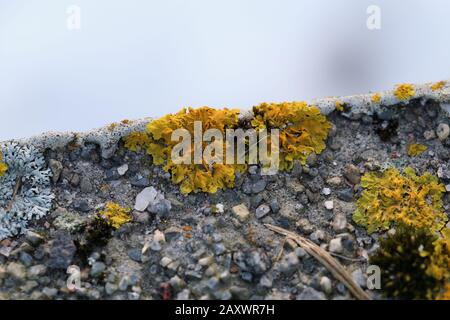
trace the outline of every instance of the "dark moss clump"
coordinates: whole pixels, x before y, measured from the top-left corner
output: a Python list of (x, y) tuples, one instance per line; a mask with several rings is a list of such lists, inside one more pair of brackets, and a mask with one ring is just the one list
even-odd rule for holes
[(375, 114), (373, 118), (374, 129), (375, 131), (382, 141), (386, 142), (391, 141), (391, 139), (397, 136), (397, 132), (399, 124), (398, 120), (394, 114), (394, 111), (388, 110), (379, 114)]
[(396, 233), (380, 241), (380, 247), (370, 258), (370, 264), (379, 266), (381, 270), (381, 288), (386, 297), (400, 299), (429, 299), (433, 296), (439, 284), (437, 280), (426, 273), (426, 269), (430, 262), (430, 258), (426, 253), (433, 252), (433, 243), (437, 238), (426, 229), (417, 229), (402, 225), (397, 228)]
[(96, 217), (85, 226), (84, 232), (85, 236), (75, 242), (77, 249), (77, 254), (79, 258), (83, 264), (87, 264), (87, 260), (95, 248), (102, 247), (106, 245), (111, 237), (114, 230), (113, 226), (109, 222), (104, 219), (100, 217)]

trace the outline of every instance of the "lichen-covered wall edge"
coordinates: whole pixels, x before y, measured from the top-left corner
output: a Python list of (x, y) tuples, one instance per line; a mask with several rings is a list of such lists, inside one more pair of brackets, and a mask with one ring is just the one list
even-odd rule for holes
[[(406, 103), (412, 99), (417, 99), (424, 103), (429, 100), (433, 100), (439, 103), (442, 109), (450, 115), (450, 81), (442, 81), (443, 85), (436, 89), (436, 83), (414, 84), (414, 95), (408, 100), (399, 100), (395, 93), (395, 88), (387, 91), (340, 97), (328, 97), (306, 101), (308, 104), (317, 106), (323, 114), (328, 115), (336, 109), (336, 105), (346, 105), (347, 109), (342, 113), (346, 116), (350, 118), (356, 117), (362, 114), (372, 114), (381, 108), (379, 106), (388, 106), (400, 103)], [(85, 143), (94, 143), (100, 145), (102, 152), (102, 157), (109, 158), (113, 155), (117, 147), (117, 142), (123, 137), (134, 131), (142, 131), (151, 118), (137, 119), (139, 120), (125, 121), (111, 124), (101, 128), (80, 133), (72, 132), (48, 132), (28, 138), (11, 140), (21, 144), (29, 144), (41, 150), (62, 148), (70, 143), (76, 143), (81, 145)], [(251, 107), (247, 110), (242, 110), (240, 117), (252, 119)]]

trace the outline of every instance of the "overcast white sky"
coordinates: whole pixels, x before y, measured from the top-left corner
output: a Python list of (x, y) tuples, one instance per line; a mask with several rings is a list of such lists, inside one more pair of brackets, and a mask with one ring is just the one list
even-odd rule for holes
[[(31, 135), (46, 131), (84, 130), (101, 126), (110, 122), (147, 116), (157, 117), (185, 106), (203, 106), (248, 108), (263, 101), (288, 101), (335, 95), (344, 95), (386, 89), (400, 82), (423, 82), (450, 78), (450, 1), (446, 0), (276, 0), (140, 0), (0, 0), (0, 140)], [(78, 5), (81, 9), (81, 31), (68, 31), (66, 24), (68, 5)], [(367, 7), (373, 4), (381, 8), (381, 30), (371, 31), (366, 28)]]

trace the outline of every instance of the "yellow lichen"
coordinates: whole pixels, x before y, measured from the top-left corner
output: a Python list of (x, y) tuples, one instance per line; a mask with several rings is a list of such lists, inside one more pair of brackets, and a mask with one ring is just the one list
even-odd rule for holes
[[(204, 155), (199, 162), (194, 159), (195, 151), (197, 147), (203, 150), (213, 143), (225, 153), (228, 147), (226, 135), (226, 129), (255, 129), (259, 132), (263, 129), (279, 129), (279, 150), (272, 145), (270, 132), (267, 137), (267, 147), (272, 151), (279, 151), (279, 170), (291, 169), (295, 160), (299, 160), (304, 164), (311, 153), (320, 153), (325, 147), (325, 140), (331, 125), (317, 107), (308, 105), (302, 102), (273, 104), (264, 103), (253, 108), (254, 118), (250, 123), (247, 122), (238, 127), (238, 119), (239, 109), (228, 109), (218, 110), (208, 107), (183, 109), (175, 114), (170, 114), (149, 123), (146, 128), (146, 132), (134, 132), (124, 138), (125, 147), (133, 151), (146, 150), (152, 157), (154, 165), (163, 165), (163, 169), (171, 174), (172, 182), (180, 185), (181, 192), (185, 194), (198, 191), (214, 193), (221, 189), (233, 188), (236, 172), (242, 173), (246, 169), (250, 155), (245, 155), (244, 163), (237, 163), (229, 164), (228, 158), (217, 161), (213, 155)], [(175, 147), (181, 143), (178, 139), (172, 140), (172, 134), (179, 129), (185, 129), (190, 137), (192, 148), (182, 154), (182, 158), (187, 161), (173, 163), (172, 155)], [(204, 132), (209, 129), (217, 129), (223, 136), (223, 141), (195, 141), (195, 125), (200, 122), (200, 131)], [(259, 163), (266, 166), (263, 160), (259, 159)]]
[(117, 229), (124, 224), (131, 221), (132, 219), (129, 213), (130, 213), (131, 209), (123, 207), (116, 203), (112, 202), (107, 202), (106, 207), (105, 205), (105, 210), (103, 210), (98, 213), (100, 217), (104, 219), (115, 229)]
[(339, 100), (335, 102), (335, 109), (340, 112), (344, 111), (344, 104), (340, 101)]
[(316, 106), (311, 106), (303, 102), (286, 102), (284, 103), (263, 103), (253, 108), (253, 112), (255, 117), (251, 122), (253, 127), (259, 129), (263, 128), (280, 130), (279, 135), (280, 142), (279, 167), (280, 170), (291, 170), (295, 160), (299, 160), (304, 165), (309, 155), (313, 153), (319, 154), (326, 148), (325, 143), (331, 124)]
[(357, 201), (357, 209), (353, 215), (353, 220), (360, 225), (366, 227), (369, 233), (381, 230), (387, 230), (395, 223), (403, 223), (410, 226), (419, 228), (423, 227), (435, 231), (442, 229), (448, 219), (443, 209), (442, 195), (445, 191), (444, 185), (440, 183), (437, 178), (429, 173), (425, 173), (421, 176), (417, 176), (413, 168), (408, 167), (404, 169), (403, 175), (395, 168), (388, 169), (381, 173), (371, 172), (364, 175), (361, 180), (361, 185), (364, 189), (360, 197)]
[(421, 154), (427, 150), (428, 148), (427, 146), (420, 144), (413, 143), (407, 145), (407, 152), (409, 156), (414, 157), (412, 156), (417, 156)]
[(437, 82), (431, 85), (431, 87), (432, 91), (436, 91), (440, 90), (445, 86), (446, 82), (444, 81), (441, 81)]
[(376, 93), (372, 95), (371, 99), (372, 103), (378, 103), (376, 104), (380, 103), (381, 99), (381, 97), (380, 93)]
[(8, 169), (8, 167), (3, 161), (3, 156), (1, 150), (0, 152), (0, 177), (4, 175)]
[(128, 149), (135, 152), (147, 149), (147, 148), (151, 141), (147, 133), (143, 132), (132, 132), (122, 140), (124, 140), (124, 146)]
[[(147, 151), (153, 158), (154, 163), (158, 165), (164, 165), (164, 170), (171, 173), (172, 182), (176, 184), (180, 184), (181, 193), (200, 192), (216, 193), (219, 189), (234, 188), (235, 172), (241, 170), (240, 165), (228, 164), (224, 164), (219, 162), (209, 161), (202, 156), (201, 164), (195, 164), (194, 154), (195, 150), (194, 142), (194, 122), (200, 122), (203, 133), (208, 129), (217, 129), (224, 135), (226, 129), (235, 128), (238, 123), (238, 118), (239, 110), (234, 109), (232, 110), (227, 109), (219, 110), (208, 107), (204, 107), (196, 109), (190, 108), (185, 108), (175, 114), (170, 114), (151, 122), (147, 126), (147, 132), (151, 141), (147, 144)], [(191, 164), (180, 163), (174, 164), (171, 158), (172, 150), (180, 141), (172, 141), (172, 133), (178, 129), (186, 129), (190, 134), (192, 147), (190, 154), (182, 155), (191, 159)], [(208, 143), (204, 141), (200, 141), (203, 150)], [(225, 150), (226, 145), (224, 140), (222, 149)]]
[(107, 129), (110, 131), (113, 131), (117, 128), (118, 124), (116, 123), (110, 123), (112, 124), (108, 125)]
[(399, 84), (395, 89), (394, 94), (398, 100), (407, 100), (414, 96), (415, 94), (415, 90), (414, 85), (410, 84)]
[(439, 296), (438, 294), (437, 300), (450, 300), (450, 283), (447, 283), (444, 287), (443, 291)]
[(433, 243), (434, 247), (434, 251), (430, 254), (430, 258), (431, 262), (427, 269), (427, 274), (435, 278), (440, 281), (449, 282), (450, 284), (450, 228), (446, 228), (441, 231), (442, 236)]

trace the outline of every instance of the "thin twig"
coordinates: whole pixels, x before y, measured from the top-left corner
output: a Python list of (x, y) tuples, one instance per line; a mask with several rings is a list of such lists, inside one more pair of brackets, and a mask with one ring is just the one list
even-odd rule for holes
[(285, 237), (281, 245), (281, 246), (280, 250), (275, 259), (275, 261), (279, 261), (284, 251), (284, 245), (285, 245), (288, 238), (286, 237)]
[(363, 258), (356, 259), (358, 258), (352, 258), (348, 257), (335, 253), (330, 252), (331, 255), (339, 258), (345, 260), (353, 262), (363, 262), (367, 260)]
[(10, 211), (11, 210), (16, 196), (19, 191), (21, 184), (21, 177), (19, 176), (16, 181), (15, 187), (13, 192), (12, 197), (6, 209), (6, 211)]
[(345, 270), (343, 266), (326, 251), (311, 241), (292, 232), (282, 228), (269, 224), (265, 224), (266, 227), (273, 231), (283, 235), (293, 240), (297, 245), (301, 247), (309, 254), (315, 258), (331, 272), (337, 280), (341, 281), (358, 300), (371, 300), (371, 298), (353, 279), (349, 273)]
[(287, 238), (287, 242), (291, 247), (292, 249), (296, 249), (298, 246), (295, 241), (294, 242), (291, 238)]

